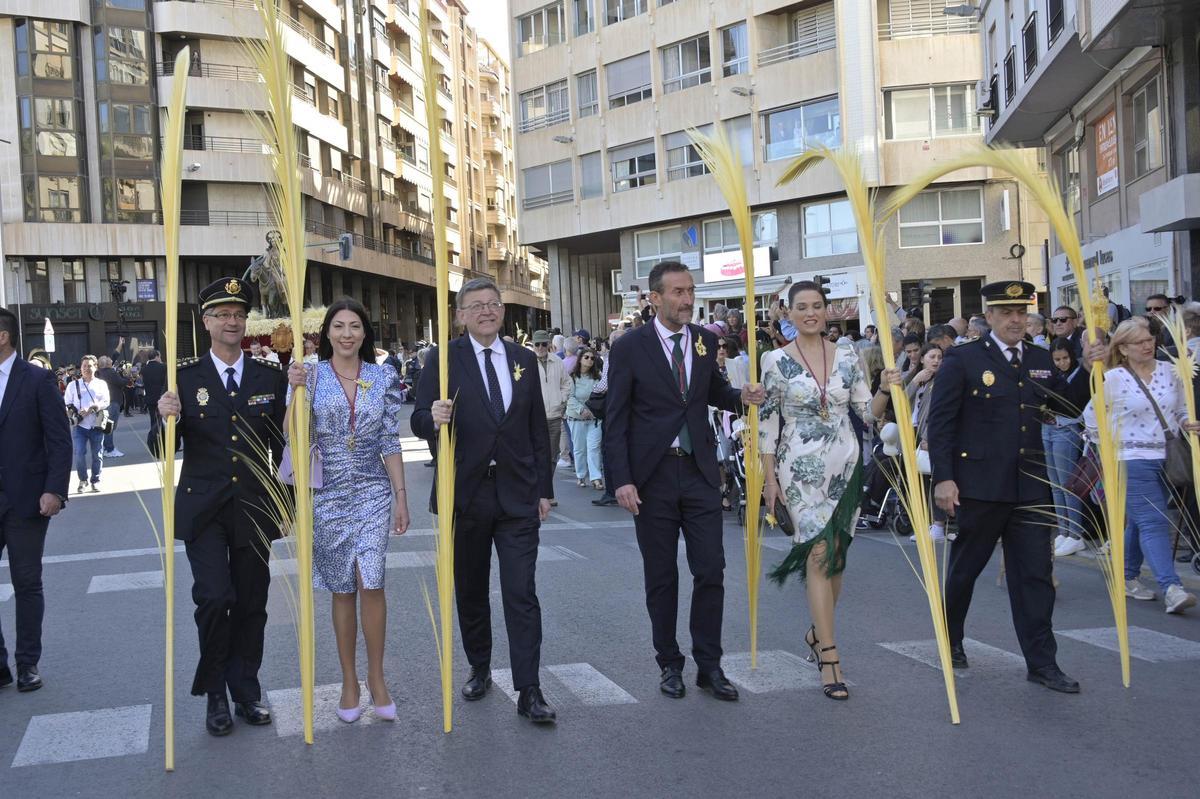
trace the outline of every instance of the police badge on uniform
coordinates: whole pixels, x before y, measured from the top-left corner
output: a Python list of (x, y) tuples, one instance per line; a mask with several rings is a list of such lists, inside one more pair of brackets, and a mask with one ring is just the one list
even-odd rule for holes
[(196, 396), (196, 402), (202, 407), (208, 406), (209, 400), (209, 391), (205, 386), (198, 389)]
[(993, 385), (995, 381), (995, 376), (993, 372), (989, 370), (985, 370), (982, 374), (982, 381), (985, 386), (989, 387)]

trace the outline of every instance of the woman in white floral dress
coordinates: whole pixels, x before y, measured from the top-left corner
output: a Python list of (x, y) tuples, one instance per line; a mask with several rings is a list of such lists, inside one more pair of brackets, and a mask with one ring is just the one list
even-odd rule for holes
[(899, 370), (884, 370), (879, 393), (872, 397), (861, 361), (852, 344), (836, 345), (826, 340), (827, 317), (825, 296), (818, 284), (805, 280), (791, 286), (788, 298), (790, 320), (797, 330), (797, 337), (785, 347), (765, 354), (761, 363), (766, 400), (761, 410), (760, 433), (765, 473), (764, 499), (771, 512), (781, 500), (794, 527), (793, 549), (770, 576), (781, 584), (791, 573), (799, 573), (806, 587), (813, 624), (805, 638), (821, 671), (825, 696), (845, 700), (849, 694), (840, 676), (834, 630), (834, 609), (840, 590), (847, 549), (851, 541), (862, 493), (861, 444), (849, 418), (851, 408), (867, 423), (882, 415), (887, 405), (889, 385), (899, 380)]

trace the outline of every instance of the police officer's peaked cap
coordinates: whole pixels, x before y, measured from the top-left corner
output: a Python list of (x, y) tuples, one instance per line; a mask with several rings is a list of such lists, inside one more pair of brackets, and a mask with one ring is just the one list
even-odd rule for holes
[(241, 303), (248, 308), (253, 305), (253, 287), (249, 284), (236, 277), (222, 277), (199, 291), (199, 302), (202, 310), (221, 304)]
[(981, 292), (985, 305), (990, 306), (1017, 305), (1028, 305), (1036, 300), (1036, 287), (1032, 284), (1025, 281), (1007, 280), (990, 283), (982, 287)]

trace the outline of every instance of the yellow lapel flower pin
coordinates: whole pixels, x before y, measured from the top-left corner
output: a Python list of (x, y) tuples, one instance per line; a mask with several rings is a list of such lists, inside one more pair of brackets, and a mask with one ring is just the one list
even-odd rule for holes
[(699, 357), (705, 357), (707, 353), (707, 350), (701, 338), (697, 337), (695, 343), (695, 351)]
[(518, 364), (514, 363), (513, 368), (512, 375), (514, 382), (518, 381), (523, 377), (524, 368)]

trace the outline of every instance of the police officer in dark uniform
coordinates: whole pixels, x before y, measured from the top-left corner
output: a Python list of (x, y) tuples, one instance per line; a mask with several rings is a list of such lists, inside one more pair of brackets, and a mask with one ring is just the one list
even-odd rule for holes
[(214, 736), (227, 735), (233, 728), (226, 690), (235, 702), (236, 715), (252, 725), (271, 724), (270, 710), (263, 702), (257, 674), (262, 660), (269, 582), (270, 539), (279, 538), (279, 519), (260, 475), (274, 475), (280, 460), (287, 387), (285, 374), (275, 362), (245, 356), (240, 347), (253, 297), (252, 288), (233, 277), (219, 279), (198, 294), (203, 322), (212, 342), (211, 352), (179, 363), (176, 390), (164, 392), (157, 405), (161, 416), (177, 416), (176, 434), (185, 442), (182, 471), (176, 493), (175, 538), (184, 541), (193, 576), (194, 616), (199, 635), (200, 658), (190, 692), (208, 697), (206, 730)]
[[(990, 335), (947, 350), (935, 381), (928, 423), (928, 439), (935, 501), (947, 513), (958, 516), (959, 533), (952, 546), (946, 588), (946, 609), (953, 666), (966, 669), (968, 662), (963, 647), (964, 625), (975, 582), (993, 554), (997, 538), (1002, 541), (1014, 625), (1028, 668), (1028, 679), (1060, 692), (1077, 693), (1080, 685), (1058, 669), (1052, 623), (1055, 594), (1052, 579), (1051, 526), (1045, 512), (1051, 501), (1041, 434), (1041, 417), (1046, 408), (1076, 416), (1089, 398), (1089, 374), (1084, 368), (1069, 383), (1053, 366), (1049, 351), (1022, 341), (1029, 306), (1036, 298), (1034, 285), (1021, 281), (1000, 281), (982, 287)], [(1105, 356), (1105, 345), (1086, 346), (1084, 366)]]

